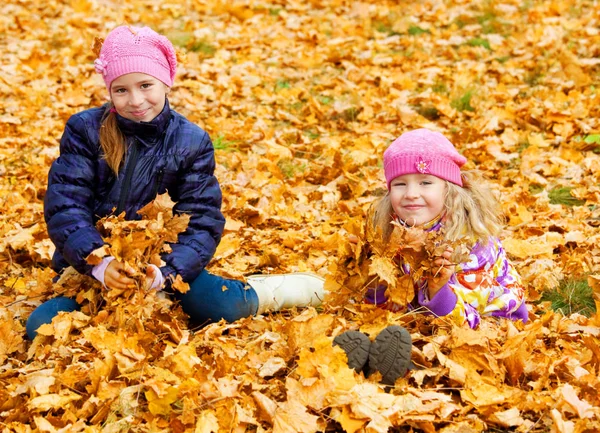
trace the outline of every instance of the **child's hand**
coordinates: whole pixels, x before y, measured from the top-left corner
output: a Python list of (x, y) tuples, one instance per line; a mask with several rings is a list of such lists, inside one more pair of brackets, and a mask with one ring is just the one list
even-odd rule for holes
[(453, 250), (450, 246), (439, 257), (435, 257), (432, 262), (431, 269), (432, 276), (428, 278), (428, 287), (429, 299), (433, 298), (442, 287), (448, 282), (455, 270), (455, 264), (450, 260)]
[(117, 260), (112, 260), (107, 267), (104, 274), (104, 283), (109, 289), (124, 290), (135, 287), (135, 281), (132, 277), (135, 273), (134, 269), (126, 263), (122, 263)]

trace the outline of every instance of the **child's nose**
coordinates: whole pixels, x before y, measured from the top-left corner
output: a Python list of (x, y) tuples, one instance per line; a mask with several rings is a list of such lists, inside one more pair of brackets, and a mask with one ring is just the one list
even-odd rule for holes
[(130, 94), (129, 102), (131, 106), (136, 106), (141, 104), (143, 100), (141, 93), (136, 91), (132, 91)]
[(419, 190), (417, 186), (416, 185), (408, 184), (406, 190), (406, 196), (409, 198), (415, 198), (419, 196)]

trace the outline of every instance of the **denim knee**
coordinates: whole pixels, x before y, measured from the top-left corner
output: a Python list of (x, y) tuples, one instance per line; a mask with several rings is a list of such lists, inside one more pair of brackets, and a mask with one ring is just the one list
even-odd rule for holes
[(245, 285), (242, 281), (227, 279), (213, 275), (204, 270), (195, 280), (190, 283), (190, 289), (187, 293), (175, 295), (180, 301), (183, 311), (190, 316), (190, 320), (199, 324), (214, 322), (224, 319), (228, 322), (232, 322), (241, 318), (255, 315), (258, 308), (258, 298), (255, 291)]
[(57, 297), (47, 301), (38, 306), (31, 314), (27, 320), (26, 327), (26, 331), (29, 338), (33, 340), (37, 334), (37, 329), (44, 324), (51, 323), (52, 319), (62, 311), (69, 312), (81, 309), (80, 306), (74, 299), (63, 297)]

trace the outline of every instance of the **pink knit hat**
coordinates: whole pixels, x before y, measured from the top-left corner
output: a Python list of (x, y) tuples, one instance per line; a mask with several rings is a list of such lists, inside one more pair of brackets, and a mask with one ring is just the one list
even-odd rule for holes
[(129, 26), (120, 26), (111, 31), (102, 45), (99, 57), (94, 63), (96, 71), (101, 74), (109, 91), (112, 81), (123, 75), (135, 72), (144, 73), (152, 76), (161, 81), (168, 86), (173, 86), (177, 63), (174, 47), (169, 40), (148, 27), (141, 28)]
[(417, 129), (403, 134), (391, 143), (384, 153), (384, 169), (388, 190), (392, 181), (398, 176), (415, 173), (430, 174), (462, 186), (460, 167), (465, 164), (466, 158), (459, 154), (451, 142), (440, 133), (424, 129)]

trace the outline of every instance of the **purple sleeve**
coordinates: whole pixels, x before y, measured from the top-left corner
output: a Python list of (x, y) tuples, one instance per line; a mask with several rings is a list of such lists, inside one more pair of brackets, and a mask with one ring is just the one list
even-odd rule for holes
[(385, 294), (387, 287), (385, 284), (379, 284), (378, 286), (373, 288), (369, 288), (366, 293), (364, 298), (366, 303), (371, 304), (380, 305), (386, 303), (387, 301)]
[(527, 306), (525, 301), (523, 300), (519, 307), (515, 311), (511, 313), (507, 313), (504, 311), (498, 311), (490, 313), (492, 316), (503, 317), (516, 321), (519, 320), (523, 321), (523, 323), (528, 323), (528, 315), (529, 315)]
[(427, 286), (423, 285), (418, 292), (418, 300), (420, 305), (429, 309), (434, 314), (437, 316), (444, 316), (452, 312), (456, 305), (457, 301), (457, 296), (447, 282), (434, 296), (432, 299), (428, 299), (427, 290)]

